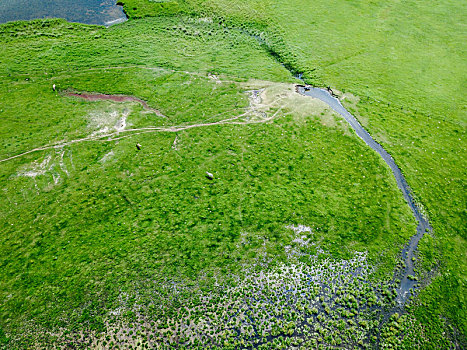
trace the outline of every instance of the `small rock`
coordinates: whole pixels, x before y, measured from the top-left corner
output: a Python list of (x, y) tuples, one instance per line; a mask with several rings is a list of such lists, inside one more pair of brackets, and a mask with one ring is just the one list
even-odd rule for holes
[(214, 175), (211, 173), (206, 171), (206, 178), (210, 180), (213, 180), (214, 179)]

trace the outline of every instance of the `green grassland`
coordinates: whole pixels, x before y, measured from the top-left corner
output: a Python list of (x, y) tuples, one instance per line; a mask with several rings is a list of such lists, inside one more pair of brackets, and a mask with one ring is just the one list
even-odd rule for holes
[(360, 120), (371, 134), (393, 155), (419, 200), (430, 217), (434, 228), (434, 237), (426, 237), (421, 243), (422, 260), (427, 270), (438, 266), (441, 273), (423, 295), (430, 309), (426, 314), (423, 307), (417, 311), (425, 321), (433, 320), (433, 314), (447, 314), (466, 332), (465, 289), (467, 262), (465, 251), (466, 227), (465, 197), (466, 133), (466, 95), (465, 73), (467, 66), (465, 58), (464, 32), (466, 7), (464, 2), (444, 1), (433, 4), (421, 1), (390, 2), (364, 1), (357, 2), (341, 1), (262, 1), (253, 3), (246, 1), (190, 0), (182, 2), (204, 15), (209, 14), (234, 27), (249, 23), (256, 31), (260, 31), (279, 59), (296, 72), (302, 72), (306, 81), (312, 84), (325, 85), (358, 96), (357, 103), (343, 102)]
[[(6, 348), (58, 344), (69, 336), (90, 332), (98, 339), (114, 332), (108, 314), (121, 303), (122, 295), (129, 296), (121, 327), (153, 336), (153, 327), (134, 328), (143, 316), (158, 320), (160, 330), (170, 326), (182, 302), (202, 305), (203, 290), (215, 290), (214, 285), (231, 283), (230, 275), (244, 276), (243, 267), (254, 264), (260, 254), (271, 258), (266, 274), (291, 259), (283, 248), (297, 243), (288, 225), (305, 224), (313, 229), (312, 241), (334, 260), (351, 259), (355, 251), (365, 251), (376, 270), (367, 277), (384, 288), (358, 283), (344, 294), (348, 304), (346, 334), (360, 324), (363, 345), (346, 336), (320, 341), (331, 348), (341, 342), (357, 347), (375, 344), (376, 333), (382, 346), (445, 348), (465, 339), (465, 101), (465, 87), (462, 83), (463, 54), (457, 32), (462, 4), (445, 2), (434, 9), (419, 2), (396, 4), (313, 3), (224, 1), (165, 2), (125, 1), (124, 8), (132, 20), (109, 29), (51, 20), (0, 25), (0, 161), (42, 146), (46, 148), (0, 163), (1, 288), (0, 339)], [(362, 311), (353, 313), (355, 300), (381, 300), (382, 305), (393, 303), (388, 290), (401, 249), (415, 232), (415, 222), (386, 164), (359, 139), (342, 120), (322, 104), (292, 95), (294, 78), (278, 59), (313, 83), (329, 85), (346, 93), (344, 103), (394, 157), (434, 225), (433, 236), (425, 235), (420, 248), (419, 278), (436, 266), (435, 276), (409, 307), (405, 316), (384, 321)], [(68, 90), (130, 95), (140, 98), (167, 117), (157, 116), (136, 103), (88, 102), (64, 95)], [(336, 304), (336, 287), (321, 296), (317, 334), (339, 329), (338, 319), (325, 308)], [(192, 287), (175, 302), (164, 299), (166, 283), (178, 282)], [(245, 346), (251, 338), (232, 339), (225, 335), (224, 348)], [(169, 347), (173, 339), (163, 331), (156, 342)], [(264, 89), (259, 106), (247, 91)], [(295, 334), (292, 326), (280, 325), (276, 334)], [(289, 346), (286, 336), (274, 342), (278, 348)], [(167, 303), (166, 310), (156, 312), (149, 306)], [(222, 292), (211, 305), (221, 311)], [(126, 337), (135, 348), (142, 347), (131, 334)], [(124, 117), (127, 130), (117, 131), (116, 126)], [(445, 12), (457, 6), (461, 8), (446, 20)], [(75, 341), (69, 342), (83, 348), (93, 345)], [(207, 170), (215, 175), (212, 181), (204, 177)], [(136, 314), (131, 305), (144, 305)], [(240, 294), (227, 294), (233, 301)], [(434, 66), (432, 59), (444, 58)]]
[(136, 19), (139, 18), (155, 16), (169, 16), (177, 14), (183, 12), (183, 7), (177, 1), (163, 0), (156, 1), (138, 0), (129, 2), (125, 1), (118, 1), (117, 4), (123, 6), (124, 11), (128, 17)]

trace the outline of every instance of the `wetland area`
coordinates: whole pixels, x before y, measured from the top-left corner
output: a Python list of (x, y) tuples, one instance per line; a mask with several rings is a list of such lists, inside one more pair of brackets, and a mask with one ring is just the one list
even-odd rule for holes
[[(443, 0), (436, 8), (413, 1), (382, 4), (315, 1), (312, 6), (304, 0), (250, 3), (242, 0), (126, 0), (121, 2), (97, 1), (25, 2), (9, 0), (0, 4), (0, 142), (0, 228), (0, 349), (46, 348), (145, 349), (461, 349), (465, 347), (465, 191), (466, 137), (463, 88), (455, 101), (449, 97), (451, 86), (458, 86), (462, 70), (455, 71), (463, 59), (460, 37), (450, 30), (462, 24), (464, 5)], [(433, 67), (429, 58), (448, 48), (451, 54)], [(300, 9), (302, 15), (293, 26), (288, 19)], [(415, 72), (421, 66), (433, 68)], [(422, 27), (424, 35), (414, 35)]]

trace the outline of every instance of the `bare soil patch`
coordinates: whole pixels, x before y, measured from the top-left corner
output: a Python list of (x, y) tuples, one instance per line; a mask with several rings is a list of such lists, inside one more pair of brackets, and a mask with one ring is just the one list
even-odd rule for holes
[(114, 95), (97, 93), (77, 92), (68, 92), (64, 95), (72, 97), (77, 97), (89, 101), (96, 101), (107, 100), (117, 102), (137, 102), (146, 110), (153, 112), (158, 116), (166, 118), (167, 117), (157, 109), (155, 109), (149, 106), (146, 101), (143, 100), (136, 97), (125, 95)]

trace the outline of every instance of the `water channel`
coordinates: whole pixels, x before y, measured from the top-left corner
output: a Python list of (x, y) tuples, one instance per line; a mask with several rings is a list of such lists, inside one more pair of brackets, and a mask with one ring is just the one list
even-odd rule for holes
[(402, 258), (405, 264), (405, 267), (398, 290), (398, 294), (397, 301), (400, 306), (404, 305), (410, 296), (416, 283), (412, 276), (414, 276), (414, 255), (420, 240), (425, 232), (432, 229), (429, 222), (422, 214), (416, 203), (409, 187), (401, 171), (390, 154), (378, 143), (372, 137), (362, 126), (354, 116), (348, 112), (338, 99), (332, 95), (329, 91), (322, 89), (309, 86), (297, 85), (296, 90), (299, 94), (319, 99), (324, 102), (343, 117), (350, 125), (361, 139), (371, 148), (378, 153), (390, 168), (396, 180), (397, 184), (414, 215), (418, 223), (416, 234), (410, 240), (402, 252)]

